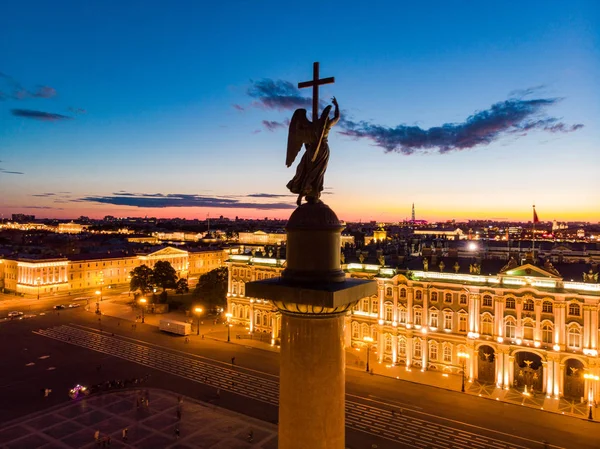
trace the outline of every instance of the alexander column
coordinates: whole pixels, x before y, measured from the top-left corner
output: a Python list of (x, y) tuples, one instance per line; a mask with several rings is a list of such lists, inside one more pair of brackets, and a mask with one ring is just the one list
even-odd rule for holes
[(312, 122), (308, 121), (305, 108), (296, 110), (290, 124), (286, 165), (290, 166), (304, 144), (306, 150), (297, 168), (296, 175), (287, 185), (291, 192), (298, 195), (297, 206), (286, 225), (287, 237), (286, 267), (281, 278), (248, 283), (246, 287), (246, 296), (270, 300), (282, 315), (280, 375), (279, 426), (279, 449), (345, 449), (345, 375), (344, 316), (359, 299), (376, 294), (376, 282), (346, 278), (340, 264), (342, 225), (334, 212), (320, 200), (325, 172), (329, 157), (328, 135), (331, 128), (339, 119), (339, 109), (336, 99), (331, 99), (335, 109), (333, 118), (328, 117), (332, 106), (327, 106), (319, 118), (318, 109), (318, 85), (335, 82), (333, 78), (319, 79), (319, 64), (315, 61), (313, 81), (299, 83), (298, 87), (313, 87), (313, 107)]

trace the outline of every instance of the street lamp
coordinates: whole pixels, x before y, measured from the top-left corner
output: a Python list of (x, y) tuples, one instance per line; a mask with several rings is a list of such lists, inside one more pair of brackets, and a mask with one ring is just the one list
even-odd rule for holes
[(101, 298), (101, 291), (96, 290), (95, 293), (97, 295), (96, 306), (96, 314), (100, 314), (100, 302), (99, 302)]
[(367, 353), (366, 370), (367, 374), (369, 371), (369, 365), (370, 351), (371, 343), (374, 341), (372, 337), (366, 336), (363, 339), (365, 342), (367, 346)]
[(461, 392), (465, 393), (465, 372), (466, 360), (470, 358), (469, 354), (465, 352), (458, 352), (458, 356), (462, 361), (462, 381)]
[(583, 377), (589, 381), (589, 394), (588, 399), (589, 411), (588, 418), (589, 420), (593, 420), (592, 410), (593, 404), (593, 381), (597, 381), (600, 380), (600, 376), (588, 373), (585, 373)]
[(226, 313), (225, 315), (227, 319), (227, 328), (228, 332), (227, 337), (227, 342), (230, 342), (230, 329), (231, 325), (230, 323), (230, 319), (232, 316), (232, 314), (230, 313)]
[(141, 323), (144, 323), (145, 321), (145, 307), (147, 302), (146, 298), (140, 298), (140, 300), (139, 301), (142, 306), (141, 307), (142, 312)]
[(198, 315), (197, 326), (197, 334), (199, 337), (200, 333), (199, 331), (200, 327), (200, 315), (203, 311), (203, 309), (199, 307), (194, 308), (194, 312)]

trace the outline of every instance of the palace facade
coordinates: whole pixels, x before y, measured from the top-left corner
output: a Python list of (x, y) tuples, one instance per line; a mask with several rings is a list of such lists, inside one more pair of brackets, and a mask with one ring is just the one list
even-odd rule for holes
[(7, 293), (16, 293), (32, 295), (42, 295), (60, 292), (76, 292), (110, 286), (127, 285), (130, 281), (130, 272), (136, 267), (143, 265), (152, 268), (157, 261), (169, 261), (180, 277), (185, 277), (191, 280), (211, 270), (223, 266), (227, 256), (223, 249), (212, 249), (184, 250), (170, 247), (166, 247), (150, 253), (129, 255), (120, 252), (101, 254), (81, 254), (60, 258), (42, 259), (10, 258), (0, 259), (0, 289)]
[[(452, 272), (446, 272), (443, 261), (438, 265), (439, 271), (429, 271), (427, 261), (422, 260), (418, 269), (400, 269), (360, 263), (343, 264), (347, 277), (375, 279), (379, 294), (359, 300), (346, 317), (345, 340), (347, 347), (363, 348), (370, 344), (380, 363), (404, 366), (408, 369), (427, 370), (459, 375), (464, 371), (468, 379), (493, 384), (500, 388), (517, 388), (524, 393), (543, 392), (550, 397), (564, 396), (579, 399), (600, 401), (600, 360), (598, 356), (600, 288), (597, 276), (584, 277), (586, 283), (567, 280), (550, 264), (541, 267), (530, 263), (518, 264), (512, 261), (494, 274), (483, 275), (481, 266), (467, 263), (462, 270), (457, 261)], [(280, 276), (286, 260), (232, 254), (227, 261), (229, 269), (228, 310), (234, 323), (245, 325), (251, 333), (269, 333), (272, 344), (278, 344), (281, 326), (280, 315), (268, 301), (245, 296), (245, 283)], [(584, 374), (596, 376), (596, 380), (587, 378)]]

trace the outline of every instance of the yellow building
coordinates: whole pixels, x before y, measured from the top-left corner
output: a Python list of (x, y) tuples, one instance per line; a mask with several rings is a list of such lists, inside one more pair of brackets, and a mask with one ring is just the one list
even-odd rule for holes
[[(598, 356), (600, 289), (599, 282), (575, 282), (563, 279), (553, 266), (539, 267), (531, 264), (507, 266), (495, 274), (482, 275), (472, 270), (466, 273), (416, 270), (410, 271), (364, 264), (343, 264), (348, 277), (375, 279), (378, 284), (378, 295), (359, 300), (347, 316), (345, 335), (346, 347), (365, 348), (365, 337), (372, 338), (378, 361), (385, 364), (404, 366), (408, 369), (426, 370), (449, 374), (465, 373), (468, 379), (493, 384), (497, 387), (542, 392), (551, 397), (587, 398), (589, 390), (596, 401), (600, 400), (600, 382), (583, 378), (584, 372), (600, 376), (600, 360)], [(245, 283), (279, 276), (285, 265), (285, 260), (257, 258), (239, 255), (230, 257), (227, 263), (229, 270), (228, 311), (233, 322), (246, 326), (249, 332), (267, 334), (272, 344), (277, 344), (280, 336), (280, 315), (266, 300), (245, 297)]]
[(122, 253), (104, 254), (82, 254), (56, 259), (0, 259), (0, 287), (6, 292), (13, 292), (30, 295), (42, 295), (60, 292), (74, 292), (110, 286), (128, 285), (130, 281), (130, 272), (136, 267), (143, 265), (153, 268), (157, 261), (168, 261), (177, 272), (178, 277), (194, 278), (223, 265), (226, 255), (224, 250), (216, 249), (189, 251), (168, 247), (146, 254), (127, 255)]

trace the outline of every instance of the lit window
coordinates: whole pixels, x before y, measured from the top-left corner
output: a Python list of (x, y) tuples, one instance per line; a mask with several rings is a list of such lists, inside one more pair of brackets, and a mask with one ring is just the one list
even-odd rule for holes
[(401, 323), (406, 323), (406, 309), (403, 307), (402, 307), (398, 309), (398, 321)]
[(406, 341), (402, 336), (398, 341), (398, 353), (401, 355), (405, 355), (406, 353)]
[(392, 339), (390, 335), (388, 334), (386, 334), (385, 339), (385, 352), (389, 352), (388, 353), (392, 351)]
[(513, 298), (507, 298), (506, 301), (506, 309), (514, 310), (515, 308), (515, 299)]
[(422, 299), (422, 292), (421, 290), (417, 290), (415, 294), (415, 299), (420, 300)]
[(581, 346), (581, 332), (579, 328), (574, 326), (568, 330), (568, 347), (574, 349), (579, 349)]
[(357, 322), (353, 322), (352, 325), (352, 337), (355, 339), (359, 339), (360, 337), (360, 332), (359, 325)]
[(438, 344), (435, 342), (431, 342), (430, 345), (429, 350), (429, 354), (430, 360), (435, 361), (437, 361), (438, 357)]
[(406, 289), (405, 288), (401, 288), (403, 289), (400, 289), (400, 296), (401, 298), (405, 298), (407, 295)]
[(443, 361), (449, 363), (453, 362), (452, 361), (452, 350), (450, 346), (445, 346), (443, 350)]
[(548, 344), (552, 344), (553, 342), (553, 328), (551, 324), (545, 323), (542, 327), (542, 342)]
[(467, 332), (467, 314), (460, 314), (459, 317), (459, 332)]
[(386, 296), (392, 296), (392, 287), (387, 287), (386, 290)]
[(434, 328), (437, 328), (438, 326), (438, 312), (436, 311), (431, 311), (430, 314), (430, 326)]
[(422, 323), (422, 313), (421, 309), (415, 309), (414, 312), (414, 324), (417, 325), (421, 325)]
[(413, 353), (414, 357), (419, 358), (422, 356), (422, 347), (420, 339), (415, 339)]
[(450, 293), (446, 293), (444, 299), (445, 297), (444, 302), (447, 303), (452, 303), (452, 294)]
[(452, 316), (451, 312), (445, 312), (444, 315), (444, 329), (449, 330), (453, 329), (452, 328)]
[(485, 335), (492, 335), (493, 333), (493, 319), (487, 314), (483, 316), (481, 326), (481, 333)]
[(436, 292), (432, 292), (431, 295), (431, 302), (437, 302), (438, 300), (438, 293)]
[(526, 299), (523, 304), (523, 310), (526, 311), (534, 311), (534, 304), (533, 300), (529, 299)]
[(505, 334), (506, 338), (512, 339), (516, 338), (516, 325), (514, 320), (512, 319), (507, 319), (505, 325)]
[(580, 307), (579, 305), (575, 303), (571, 303), (569, 306), (569, 315), (571, 316), (575, 316), (579, 317), (580, 315)]
[(524, 324), (523, 329), (523, 339), (528, 340), (533, 340), (534, 332), (534, 328), (532, 322), (528, 322)]
[(393, 321), (393, 309), (392, 305), (386, 304), (385, 309), (385, 320), (388, 321)]
[(483, 298), (483, 306), (486, 307), (492, 307), (493, 303), (492, 297), (489, 295), (485, 295)]
[(460, 296), (459, 303), (462, 305), (466, 305), (467, 303), (467, 296), (465, 294), (461, 294)]
[(378, 301), (377, 299), (373, 299), (372, 302), (372, 308), (371, 313), (376, 314), (378, 314)]
[(552, 302), (548, 301), (544, 301), (543, 304), (543, 308), (542, 312), (545, 313), (553, 313), (553, 306)]

